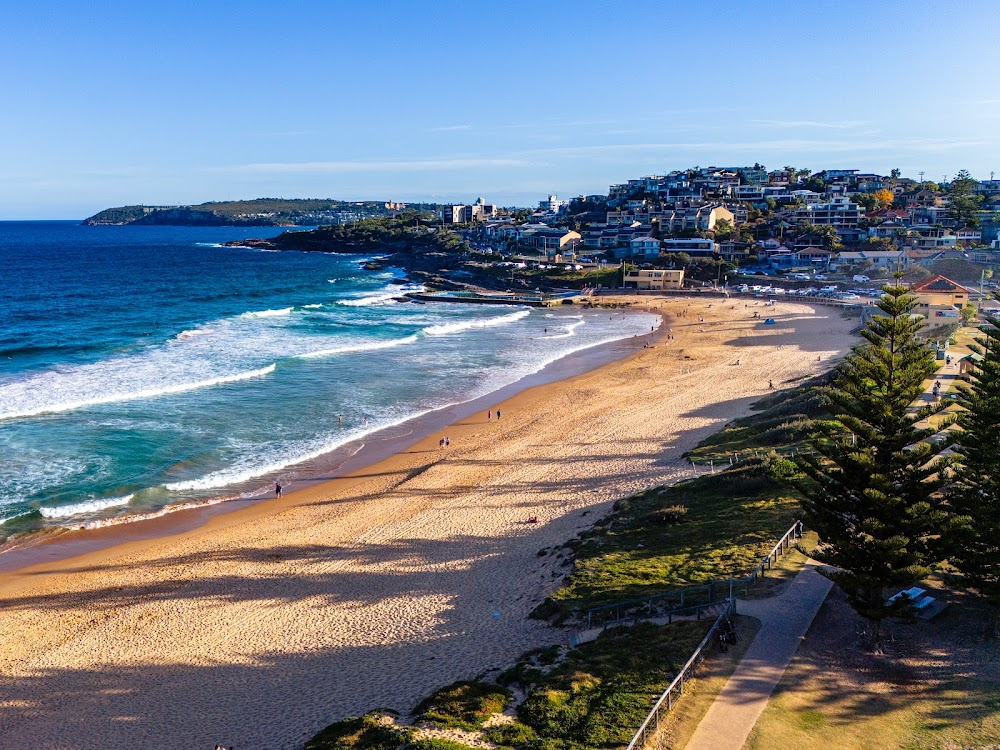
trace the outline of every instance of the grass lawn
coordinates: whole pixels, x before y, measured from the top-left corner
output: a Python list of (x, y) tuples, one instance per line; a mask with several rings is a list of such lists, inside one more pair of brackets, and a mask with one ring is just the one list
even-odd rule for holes
[(882, 656), (867, 654), (859, 644), (863, 622), (849, 607), (836, 587), (825, 603), (747, 742), (748, 750), (817, 745), (853, 750), (876, 748), (880, 750), (957, 750), (1000, 747), (1000, 642), (982, 640), (987, 620), (981, 606), (968, 595), (946, 594), (954, 603), (932, 623), (891, 623), (892, 640)]

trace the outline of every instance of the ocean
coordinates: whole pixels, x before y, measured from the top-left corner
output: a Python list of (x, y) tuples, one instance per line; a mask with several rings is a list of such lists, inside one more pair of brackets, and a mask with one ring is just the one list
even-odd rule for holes
[(309, 477), (329, 468), (329, 456), (358, 449), (368, 436), (450, 405), (466, 402), (511, 384), (576, 351), (651, 331), (659, 316), (642, 313), (623, 316), (565, 306), (548, 309), (444, 303), (401, 303), (392, 299), (415, 287), (398, 270), (366, 271), (361, 266), (369, 257), (222, 247), (222, 242), (281, 233), (270, 228), (90, 227), (73, 222), (0, 222), (0, 537), (48, 526), (99, 526), (162, 513), (186, 505), (266, 495), (274, 485)]

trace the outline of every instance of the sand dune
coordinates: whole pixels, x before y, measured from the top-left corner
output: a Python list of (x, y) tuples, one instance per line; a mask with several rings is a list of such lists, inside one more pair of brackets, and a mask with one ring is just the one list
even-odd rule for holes
[(331, 720), (379, 706), (406, 711), (436, 686), (507, 665), (526, 649), (566, 637), (525, 616), (557, 584), (564, 569), (537, 550), (563, 542), (591, 523), (622, 495), (691, 475), (680, 454), (747, 408), (774, 384), (822, 371), (854, 341), (841, 310), (782, 302), (766, 311), (777, 323), (767, 327), (739, 302), (673, 301), (659, 305), (679, 316), (667, 323), (675, 338), (584, 375), (526, 391), (503, 404), (500, 423), (479, 414), (447, 429), (452, 448), (441, 452), (437, 433), (386, 461), (347, 477), (219, 517), (195, 531), (131, 544), (0, 577), (3, 636), (0, 646), (0, 735), (3, 747), (97, 749), (144, 747), (178, 750), (234, 745), (241, 750), (294, 748)]

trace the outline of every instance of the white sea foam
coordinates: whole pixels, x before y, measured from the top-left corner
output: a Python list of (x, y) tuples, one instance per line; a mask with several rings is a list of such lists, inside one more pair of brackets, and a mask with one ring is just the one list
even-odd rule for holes
[(557, 339), (568, 338), (576, 335), (575, 330), (584, 324), (584, 320), (578, 320), (565, 326), (565, 332), (560, 334), (549, 336), (548, 339)]
[(377, 350), (391, 348), (412, 343), (418, 340), (418, 335), (413, 335), (403, 338), (384, 341), (377, 341), (363, 342), (355, 344), (346, 344), (341, 346), (304, 353), (297, 355), (298, 358), (316, 358), (339, 354), (357, 352)]
[(246, 318), (261, 318), (280, 317), (290, 315), (293, 310), (292, 306), (285, 308), (242, 313), (241, 317)]
[(204, 328), (199, 328), (182, 331), (175, 336), (174, 340), (181, 341), (199, 336), (203, 336), (214, 332), (210, 329)]
[(39, 511), (43, 517), (50, 519), (66, 518), (77, 515), (93, 513), (115, 507), (127, 505), (133, 498), (133, 493), (124, 496), (91, 500), (63, 506), (49, 507), (40, 507)]
[(318, 309), (324, 307), (322, 306), (324, 305), (316, 303), (318, 304), (309, 304), (303, 305), (304, 310), (305, 309)]
[(234, 495), (226, 495), (195, 501), (170, 505), (150, 512), (93, 520), (79, 525), (83, 529), (94, 529), (120, 525), (131, 522), (155, 519), (175, 512), (218, 504), (239, 498)]
[(338, 304), (350, 307), (357, 307), (392, 304), (395, 304), (395, 298), (399, 297), (402, 293), (396, 289), (391, 292), (374, 292), (358, 298), (352, 299), (338, 300)]
[(509, 325), (530, 315), (530, 310), (519, 310), (519, 311), (496, 317), (468, 320), (425, 327), (423, 331), (426, 335), (433, 336), (447, 335), (473, 329), (488, 328)]
[[(0, 420), (36, 416), (41, 414), (63, 412), (91, 406), (145, 399), (180, 393), (213, 386), (261, 377), (273, 373), (277, 365), (273, 363), (266, 367), (248, 371), (222, 375), (198, 381), (175, 383), (161, 382), (155, 388), (137, 389), (122, 388), (121, 390), (98, 392), (82, 398), (39, 404), (28, 398), (19, 406), (15, 400), (6, 410), (0, 413)], [(31, 386), (34, 381), (30, 380), (19, 384), (29, 397), (33, 390)]]

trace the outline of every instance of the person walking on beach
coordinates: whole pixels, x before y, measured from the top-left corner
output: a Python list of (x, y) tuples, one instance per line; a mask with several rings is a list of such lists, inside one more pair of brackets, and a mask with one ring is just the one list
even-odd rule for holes
[(492, 420), (492, 410), (488, 410), (487, 413), (488, 421), (491, 420)]
[(497, 409), (496, 414), (497, 421), (499, 421), (501, 418), (501, 410), (499, 409)]
[(281, 497), (282, 495), (282, 490), (283, 488), (280, 482), (276, 482), (275, 485), (275, 496), (277, 497)]
[(442, 449), (443, 451), (444, 445), (444, 438), (441, 438), (439, 441), (439, 449)]

